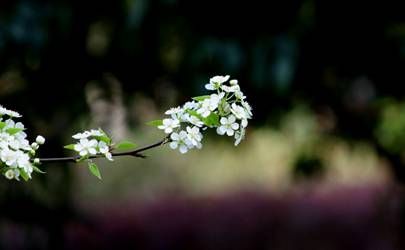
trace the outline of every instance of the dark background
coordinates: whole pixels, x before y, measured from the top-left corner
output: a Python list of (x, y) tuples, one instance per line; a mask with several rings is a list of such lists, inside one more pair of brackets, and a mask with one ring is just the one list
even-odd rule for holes
[[(9, 183), (4, 179), (0, 181), (0, 249), (40, 249), (108, 247), (119, 243), (142, 249), (397, 249), (401, 247), (402, 222), (402, 186), (404, 181), (405, 109), (403, 85), (405, 81), (405, 15), (400, 4), (363, 1), (220, 1), (142, 0), (112, 1), (4, 1), (0, 2), (0, 104), (24, 114), (23, 122), (32, 134), (42, 134), (48, 139), (41, 151), (43, 155), (52, 156), (66, 154), (60, 146), (65, 144), (72, 133), (91, 125), (100, 126), (112, 133), (120, 130), (111, 121), (117, 105), (124, 110), (126, 127), (131, 131), (143, 131), (144, 122), (160, 116), (164, 110), (203, 92), (203, 86), (211, 76), (229, 74), (238, 79), (254, 110), (250, 131), (283, 131), (283, 118), (298, 106), (304, 106), (317, 123), (317, 136), (337, 138), (347, 144), (365, 143), (370, 147), (389, 177), (385, 182), (350, 183), (350, 187), (339, 185), (320, 198), (322, 174), (330, 167), (319, 152), (298, 152), (292, 162), (290, 187), (304, 183), (304, 190), (298, 193), (256, 190), (246, 196), (238, 189), (219, 195), (214, 192), (196, 198), (172, 188), (151, 204), (139, 197), (131, 198), (125, 214), (119, 204), (100, 207), (87, 204), (82, 211), (75, 197), (77, 177), (70, 167), (64, 165), (44, 166), (49, 169), (47, 175), (37, 176), (29, 183)], [(356, 207), (355, 200), (365, 200)], [(252, 160), (247, 168), (257, 164)], [(155, 165), (166, 164), (164, 159)], [(368, 164), (360, 160), (357, 164)]]

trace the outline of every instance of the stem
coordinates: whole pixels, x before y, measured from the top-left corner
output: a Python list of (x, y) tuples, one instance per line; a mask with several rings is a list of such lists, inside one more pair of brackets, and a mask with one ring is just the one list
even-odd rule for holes
[[(164, 139), (153, 144), (142, 147), (135, 150), (124, 152), (115, 152), (117, 153), (112, 152), (112, 156), (130, 156), (143, 158), (147, 157), (145, 155), (141, 154), (143, 152), (150, 149), (161, 146), (169, 142), (170, 141), (169, 137), (165, 137)], [(78, 159), (80, 159), (80, 156), (73, 156), (71, 157), (65, 157), (45, 158), (41, 158), (39, 159), (41, 163), (52, 162), (77, 162)], [(105, 156), (101, 154), (96, 154), (98, 155), (92, 155), (88, 157), (88, 159), (101, 158), (105, 157)]]

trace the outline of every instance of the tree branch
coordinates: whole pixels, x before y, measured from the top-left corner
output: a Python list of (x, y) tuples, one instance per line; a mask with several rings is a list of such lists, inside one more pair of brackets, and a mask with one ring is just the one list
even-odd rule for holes
[[(147, 150), (164, 145), (170, 141), (170, 137), (166, 137), (163, 139), (153, 144), (142, 147), (135, 150), (124, 152), (112, 152), (112, 156), (130, 156), (142, 158), (143, 158), (147, 157), (141, 153)], [(77, 162), (78, 159), (80, 159), (80, 156), (73, 156), (71, 157), (65, 157), (45, 158), (39, 158), (39, 159), (41, 163), (56, 162)], [(99, 158), (103, 158), (106, 157), (102, 154), (96, 154), (98, 155), (93, 155), (89, 156), (89, 159)]]

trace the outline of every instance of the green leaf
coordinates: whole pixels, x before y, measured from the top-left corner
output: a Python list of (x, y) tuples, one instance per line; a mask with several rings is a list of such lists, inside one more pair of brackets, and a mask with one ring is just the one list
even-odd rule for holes
[(28, 181), (30, 179), (28, 175), (23, 169), (19, 169), (20, 175), (25, 181)]
[(33, 170), (38, 173), (44, 174), (47, 173), (43, 171), (38, 168), (39, 167), (33, 166)]
[(149, 122), (148, 122), (145, 124), (152, 126), (157, 126), (155, 127), (162, 125), (163, 125), (163, 120), (154, 120)]
[(115, 148), (119, 150), (129, 150), (135, 148), (137, 145), (135, 143), (128, 141), (121, 141), (121, 142), (117, 144)]
[(4, 122), (0, 122), (0, 130), (4, 128), (6, 125), (6, 123)]
[(210, 98), (210, 95), (204, 95), (200, 96), (192, 97), (193, 100), (198, 101), (202, 101), (208, 98)]
[(74, 148), (75, 144), (68, 144), (70, 145), (65, 145), (64, 148), (70, 150), (74, 150)]
[(88, 167), (91, 173), (95, 176), (101, 180), (102, 179), (101, 176), (100, 172), (96, 164), (92, 162), (88, 162)]
[(219, 119), (219, 115), (215, 113), (211, 113), (208, 117), (205, 118), (201, 118), (201, 119), (204, 123), (206, 126), (211, 127), (219, 126), (220, 124)]
[(104, 136), (95, 136), (95, 138), (96, 140), (105, 142), (107, 145), (110, 145), (112, 140), (106, 135), (102, 135)]
[(8, 134), (13, 135), (18, 133), (24, 130), (21, 128), (8, 128), (6, 131)]

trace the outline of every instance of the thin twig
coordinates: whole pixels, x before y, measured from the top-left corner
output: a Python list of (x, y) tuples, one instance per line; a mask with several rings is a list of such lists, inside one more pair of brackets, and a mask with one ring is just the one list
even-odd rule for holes
[[(150, 145), (139, 148), (135, 150), (124, 152), (112, 152), (112, 156), (130, 156), (142, 158), (143, 158), (147, 157), (141, 153), (147, 150), (164, 145), (170, 141), (169, 137), (166, 137), (160, 141)], [(80, 156), (73, 156), (71, 157), (63, 157), (45, 158), (41, 158), (39, 159), (41, 163), (56, 162), (77, 162), (78, 159), (80, 159)], [(88, 159), (101, 158), (106, 157), (102, 154), (98, 154), (96, 155), (91, 155)]]

